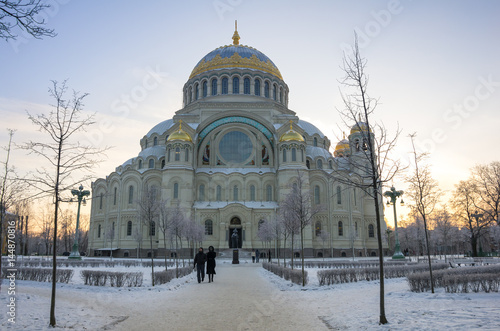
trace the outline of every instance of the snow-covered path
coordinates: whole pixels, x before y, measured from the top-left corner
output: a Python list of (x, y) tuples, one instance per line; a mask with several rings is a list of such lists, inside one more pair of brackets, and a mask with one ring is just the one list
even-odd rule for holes
[(112, 329), (121, 330), (158, 330), (162, 329), (175, 330), (327, 330), (326, 326), (315, 316), (311, 316), (299, 308), (300, 303), (287, 300), (283, 292), (275, 288), (261, 274), (261, 264), (246, 264), (234, 265), (220, 263), (217, 267), (214, 283), (208, 283), (208, 278), (202, 283), (198, 284), (195, 279), (181, 289), (173, 292), (157, 292), (153, 291), (139, 300), (133, 307), (126, 307), (117, 300), (113, 308), (115, 315), (122, 315), (127, 311), (128, 318), (118, 324)]

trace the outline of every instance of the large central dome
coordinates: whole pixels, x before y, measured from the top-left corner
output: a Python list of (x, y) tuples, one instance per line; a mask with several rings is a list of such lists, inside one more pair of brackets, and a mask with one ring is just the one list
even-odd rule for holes
[(252, 47), (244, 45), (239, 45), (239, 36), (236, 30), (233, 39), (233, 45), (222, 46), (212, 51), (203, 57), (197, 64), (190, 75), (190, 79), (200, 74), (210, 70), (226, 68), (244, 68), (264, 71), (282, 79), (281, 73), (273, 62), (264, 54), (258, 50)]

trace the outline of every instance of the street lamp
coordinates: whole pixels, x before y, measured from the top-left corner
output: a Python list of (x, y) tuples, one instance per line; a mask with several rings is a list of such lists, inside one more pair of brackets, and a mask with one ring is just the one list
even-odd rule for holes
[[(393, 185), (390, 190), (391, 191), (385, 191), (383, 195), (388, 198), (391, 198), (387, 202), (388, 207), (391, 203), (393, 206), (394, 217), (395, 227), (395, 250), (392, 259), (404, 259), (405, 257), (403, 253), (401, 252), (399, 240), (398, 235), (397, 219), (396, 208), (396, 202), (397, 198), (402, 196), (404, 192), (402, 191), (396, 191), (396, 190)], [(401, 204), (403, 207), (404, 203), (404, 202), (402, 198), (401, 199)]]
[(81, 184), (78, 191), (75, 189), (71, 190), (72, 195), (77, 196), (78, 200), (77, 222), (76, 224), (75, 237), (74, 243), (72, 248), (72, 252), (70, 254), (69, 259), (76, 259), (80, 260), (81, 258), (78, 246), (79, 225), (80, 209), (81, 204), (83, 199), (84, 205), (85, 203), (85, 197), (90, 195), (90, 191), (86, 190), (83, 190), (83, 186)]

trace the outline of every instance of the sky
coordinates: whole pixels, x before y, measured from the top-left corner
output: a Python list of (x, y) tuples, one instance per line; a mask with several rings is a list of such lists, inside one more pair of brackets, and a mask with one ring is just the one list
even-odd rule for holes
[[(257, 48), (276, 64), (289, 88), (289, 106), (299, 117), (316, 125), (332, 142), (333, 148), (344, 132), (349, 132), (339, 113), (343, 108), (341, 92), (345, 90), (339, 81), (344, 77), (341, 68), (343, 54), (353, 44), (354, 32), (358, 34), (361, 55), (367, 60), (366, 72), (369, 76), (368, 94), (380, 102), (371, 120), (387, 127), (388, 135), (394, 135), (398, 127), (402, 130), (393, 156), (408, 165), (411, 148), (409, 134), (417, 132), (416, 144), (419, 151), (428, 152), (433, 175), (444, 192), (451, 192), (459, 181), (467, 179), (473, 166), (500, 160), (498, 129), (500, 125), (500, 19), (500, 2), (494, 1), (300, 1), (220, 0), (208, 1), (52, 0), (53, 7), (41, 14), (49, 28), (55, 29), (56, 37), (39, 40), (21, 35), (17, 41), (0, 42), (0, 147), (7, 144), (7, 128), (16, 129), (14, 141), (19, 144), (32, 139), (44, 139), (28, 119), (26, 112), (36, 114), (48, 111), (53, 101), (47, 92), (52, 80), (65, 81), (75, 92), (88, 93), (83, 110), (96, 113), (97, 123), (82, 139), (97, 147), (112, 146), (105, 160), (95, 171), (96, 177), (104, 177), (140, 151), (139, 140), (156, 124), (173, 116), (182, 106), (182, 88), (197, 62), (215, 48), (232, 43), (234, 21), (238, 20), (239, 43)], [(21, 174), (31, 170), (38, 161), (21, 150), (14, 150), (11, 162)], [(398, 190), (408, 187), (401, 176), (392, 182)], [(2, 150), (0, 156), (4, 160), (5, 154)]]

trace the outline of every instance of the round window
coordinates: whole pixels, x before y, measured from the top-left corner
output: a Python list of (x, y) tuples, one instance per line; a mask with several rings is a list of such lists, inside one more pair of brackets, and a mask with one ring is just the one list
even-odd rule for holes
[(219, 153), (222, 158), (227, 162), (238, 163), (242, 163), (248, 159), (252, 154), (253, 146), (251, 140), (245, 133), (238, 131), (231, 131), (223, 136), (219, 144)]

